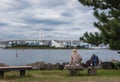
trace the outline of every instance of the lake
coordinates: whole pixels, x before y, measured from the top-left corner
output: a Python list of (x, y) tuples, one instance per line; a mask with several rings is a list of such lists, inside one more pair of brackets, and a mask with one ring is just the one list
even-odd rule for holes
[[(31, 63), (33, 63), (39, 61), (45, 61), (47, 63), (58, 63), (69, 62), (70, 60), (70, 58), (72, 51), (71, 49), (17, 49), (19, 50), (13, 49), (0, 49), (0, 63), (4, 63), (8, 65), (16, 66), (17, 65), (25, 65)], [(120, 60), (120, 54), (117, 53), (117, 51), (109, 50), (78, 50), (78, 51), (81, 55), (83, 59), (82, 61), (85, 62), (90, 58), (93, 53), (94, 53), (99, 56), (99, 59), (103, 61), (111, 61), (113, 59)]]

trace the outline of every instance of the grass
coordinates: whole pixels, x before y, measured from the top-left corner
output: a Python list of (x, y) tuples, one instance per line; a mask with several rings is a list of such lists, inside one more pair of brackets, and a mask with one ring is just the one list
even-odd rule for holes
[(48, 70), (44, 71), (40, 70), (31, 70), (33, 71), (29, 71), (25, 72), (27, 73), (25, 77), (20, 78), (18, 72), (9, 72), (5, 73), (5, 77), (0, 79), (0, 82), (120, 82), (120, 78), (119, 80), (120, 74), (120, 70), (99, 70), (97, 71), (97, 75), (93, 76), (88, 75), (87, 72), (88, 71), (80, 71), (80, 74), (75, 76), (70, 76), (69, 72), (66, 70)]

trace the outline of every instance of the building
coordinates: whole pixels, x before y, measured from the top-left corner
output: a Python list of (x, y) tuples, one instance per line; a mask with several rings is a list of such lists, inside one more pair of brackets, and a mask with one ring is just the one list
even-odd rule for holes
[[(8, 41), (4, 41), (0, 42), (5, 44), (4, 45), (4, 46), (9, 47), (13, 45), (32, 45), (32, 46), (36, 45), (40, 46), (43, 45), (53, 47), (57, 47), (55, 48), (59, 47), (64, 48), (65, 47), (69, 47), (74, 46), (72, 47), (80, 46), (80, 41), (78, 40), (79, 41), (75, 40), (9, 40)], [(3, 45), (3, 44), (1, 45), (2, 47)]]
[(13, 45), (24, 45), (39, 46), (46, 46), (60, 48), (65, 48), (78, 47), (83, 46), (81, 47), (88, 48), (94, 48), (92, 49), (101, 48), (109, 48), (107, 47), (103, 44), (99, 45), (100, 46), (95, 46), (90, 44), (81, 42), (78, 40), (9, 40), (7, 41), (1, 41), (0, 43), (0, 47), (11, 47)]

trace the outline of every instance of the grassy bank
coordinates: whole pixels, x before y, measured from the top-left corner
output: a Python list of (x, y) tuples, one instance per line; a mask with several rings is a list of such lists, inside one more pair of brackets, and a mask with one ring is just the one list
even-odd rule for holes
[[(75, 46), (70, 46), (62, 47), (58, 47), (52, 46), (52, 47), (48, 45), (30, 45), (24, 44), (22, 45), (12, 45), (11, 47), (7, 47), (4, 49), (73, 49), (74, 47)], [(89, 49), (82, 46), (78, 46), (75, 48), (80, 49)]]
[(9, 72), (5, 73), (5, 77), (1, 79), (0, 78), (0, 82), (120, 82), (120, 78), (119, 80), (120, 74), (120, 70), (99, 70), (97, 71), (97, 75), (93, 76), (88, 75), (87, 72), (88, 71), (82, 71), (81, 70), (80, 75), (74, 76), (70, 76), (68, 72), (69, 71), (63, 70), (49, 70), (45, 71), (37, 70), (33, 70), (31, 71), (27, 71), (27, 73), (25, 77), (20, 78), (18, 72)]

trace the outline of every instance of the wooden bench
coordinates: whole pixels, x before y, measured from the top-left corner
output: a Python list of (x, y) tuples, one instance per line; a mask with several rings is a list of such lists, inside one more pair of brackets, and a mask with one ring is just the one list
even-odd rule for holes
[(90, 68), (90, 66), (86, 68), (82, 67), (84, 66), (78, 65), (65, 65), (64, 69), (69, 70), (71, 76), (72, 75), (76, 75), (76, 74), (80, 72), (78, 71), (87, 70), (88, 70), (88, 74), (91, 75), (95, 75), (96, 74), (96, 70), (100, 69), (100, 67), (98, 66), (93, 67), (91, 66)]
[(16, 70), (20, 72), (20, 77), (25, 76), (26, 70), (31, 70), (32, 68), (32, 66), (10, 66), (8, 67), (0, 67), (0, 78), (4, 77), (4, 72), (7, 71), (16, 71)]
[(64, 69), (68, 70), (71, 76), (72, 75), (77, 75), (75, 74), (79, 73), (79, 71), (83, 70), (83, 66), (71, 65), (65, 65)]

